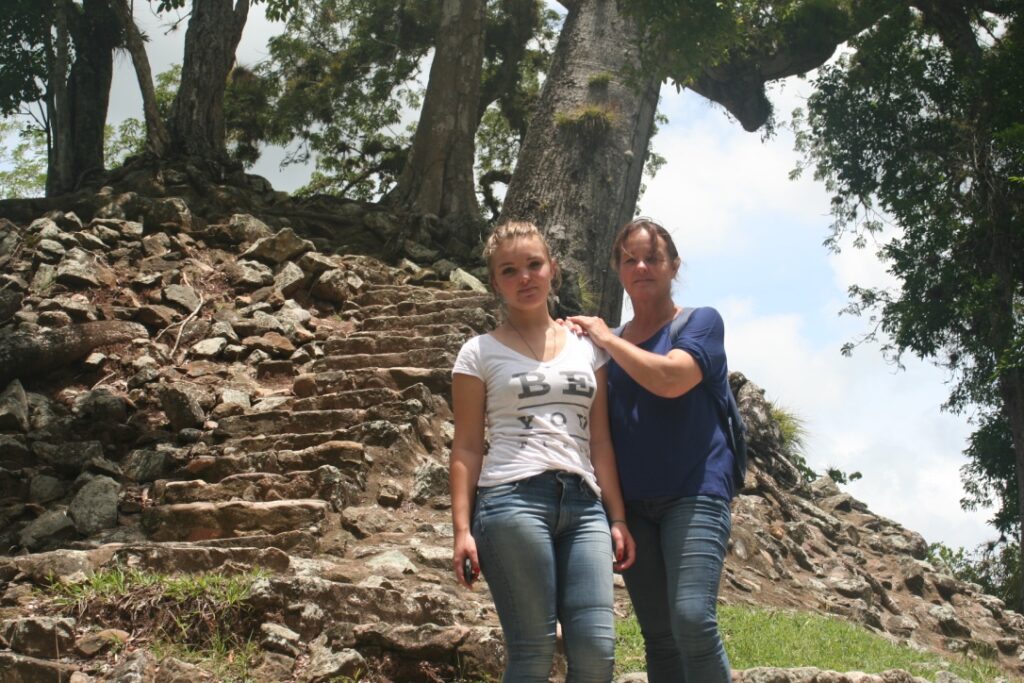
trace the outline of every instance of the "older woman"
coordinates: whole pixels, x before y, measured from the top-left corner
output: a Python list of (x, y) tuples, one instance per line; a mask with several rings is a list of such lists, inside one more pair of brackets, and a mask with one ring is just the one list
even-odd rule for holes
[(718, 630), (716, 608), (718, 590), (731, 524), (729, 504), (734, 492), (734, 461), (721, 416), (729, 389), (722, 317), (712, 308), (696, 308), (681, 329), (671, 324), (681, 311), (671, 298), (671, 287), (681, 262), (670, 234), (655, 221), (641, 218), (622, 226), (613, 244), (612, 263), (632, 304), (634, 315), (621, 330), (611, 331), (600, 318), (576, 316), (569, 318), (611, 356), (608, 373), (608, 402), (613, 443), (625, 502), (627, 522), (637, 545), (637, 560), (623, 575), (645, 640), (649, 682), (677, 682), (724, 683), (731, 680), (730, 665)]

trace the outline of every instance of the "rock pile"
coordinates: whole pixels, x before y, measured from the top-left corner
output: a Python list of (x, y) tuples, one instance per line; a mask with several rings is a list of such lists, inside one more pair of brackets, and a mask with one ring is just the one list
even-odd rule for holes
[[(460, 343), (494, 325), (494, 301), (471, 275), (446, 259), (438, 221), (345, 202), (318, 210), (283, 199), (249, 177), (246, 186), (194, 182), (194, 173), (164, 170), (78, 197), (72, 205), (26, 219), (24, 203), (0, 221), (0, 553), (0, 680), (155, 681), (214, 680), (213, 674), (169, 657), (159, 660), (132, 631), (132, 622), (102, 623), (58, 609), (38, 592), (52, 581), (75, 583), (101, 569), (120, 567), (163, 573), (261, 571), (245, 601), (247, 633), (259, 646), (254, 679), (320, 681), (363, 675), (371, 680), (423, 681), (494, 677), (503, 665), (500, 631), (485, 589), (471, 593), (457, 589), (451, 576), (447, 456), (452, 434), (449, 372)], [(808, 484), (786, 460), (762, 390), (736, 373), (731, 380), (751, 429), (752, 467), (734, 506), (734, 526), (721, 599), (837, 615), (917, 648), (997, 657), (1008, 670), (1019, 670), (1024, 619), (972, 585), (959, 582), (927, 563), (924, 538), (870, 512), (826, 478)], [(875, 680), (752, 670), (741, 681)]]

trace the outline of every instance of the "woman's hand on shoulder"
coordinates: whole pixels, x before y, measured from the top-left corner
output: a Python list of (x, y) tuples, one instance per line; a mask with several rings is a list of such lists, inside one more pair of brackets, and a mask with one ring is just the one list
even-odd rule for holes
[(578, 337), (585, 336), (586, 332), (581, 326), (575, 323), (570, 319), (558, 318), (554, 321), (560, 326)]
[(582, 330), (583, 334), (587, 335), (598, 347), (605, 348), (611, 339), (615, 336), (604, 321), (600, 317), (592, 316), (571, 316), (566, 319), (566, 324), (570, 324)]

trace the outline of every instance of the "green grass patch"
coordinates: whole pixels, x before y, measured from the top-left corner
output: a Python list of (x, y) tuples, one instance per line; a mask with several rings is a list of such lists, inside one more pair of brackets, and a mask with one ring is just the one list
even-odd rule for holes
[(620, 118), (617, 112), (605, 105), (597, 104), (587, 104), (567, 112), (563, 111), (556, 112), (554, 118), (556, 126), (562, 130), (573, 130), (582, 136), (594, 137), (606, 134), (617, 124)]
[[(834, 618), (810, 613), (762, 609), (743, 606), (719, 606), (719, 621), (725, 644), (733, 668), (774, 667), (784, 668), (815, 667), (825, 670), (877, 673), (891, 669), (902, 669), (931, 681), (939, 671), (948, 670), (967, 680), (982, 683), (1010, 676), (994, 662), (980, 658), (973, 661), (965, 657), (947, 658), (894, 644), (882, 637), (854, 624)], [(635, 617), (631, 615), (617, 622), (616, 675), (646, 670), (642, 639)]]
[(218, 681), (225, 683), (251, 683), (255, 681), (253, 669), (261, 653), (259, 646), (254, 641), (238, 642), (229, 642), (216, 637), (205, 648), (198, 648), (167, 640), (156, 640), (150, 643), (150, 649), (155, 657), (159, 660), (172, 657), (200, 667), (214, 675)]
[(214, 573), (178, 574), (161, 574), (117, 566), (96, 572), (84, 581), (75, 583), (51, 582), (43, 595), (62, 612), (84, 623), (119, 628), (132, 633), (136, 639), (145, 639), (196, 651), (208, 651), (213, 655), (246, 648), (259, 625), (257, 615), (247, 601), (256, 582), (268, 575), (262, 570), (233, 574)]

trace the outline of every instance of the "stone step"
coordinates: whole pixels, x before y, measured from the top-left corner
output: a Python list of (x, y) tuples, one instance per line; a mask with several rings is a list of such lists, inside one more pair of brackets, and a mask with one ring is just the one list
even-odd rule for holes
[(314, 361), (303, 368), (304, 372), (320, 373), (326, 371), (356, 369), (372, 367), (383, 368), (414, 366), (426, 368), (451, 369), (455, 360), (455, 353), (443, 349), (429, 348), (422, 348), (402, 352), (343, 355), (329, 355)]
[(365, 476), (354, 477), (331, 465), (324, 465), (314, 470), (292, 471), (284, 474), (263, 472), (232, 474), (212, 484), (201, 480), (169, 481), (161, 482), (153, 489), (154, 500), (161, 505), (204, 502), (224, 502), (237, 499), (248, 501), (266, 501), (296, 499), (318, 499), (330, 502), (335, 511), (340, 511), (355, 501), (365, 486)]
[(287, 404), (291, 410), (302, 411), (331, 410), (353, 408), (366, 408), (384, 403), (400, 401), (405, 398), (399, 390), (385, 387), (370, 387), (372, 388), (347, 390), (339, 392), (294, 399)]
[(449, 308), (426, 314), (371, 317), (363, 319), (360, 330), (387, 330), (404, 332), (414, 328), (431, 330), (438, 329), (432, 334), (442, 334), (451, 333), (453, 328), (468, 327), (478, 334), (494, 328), (496, 324), (495, 317), (481, 308)]
[(360, 312), (364, 317), (375, 316), (415, 315), (452, 309), (481, 308), (493, 313), (498, 307), (497, 299), (489, 294), (478, 294), (462, 298), (445, 300), (431, 299), (423, 301), (415, 301), (407, 300), (395, 303), (364, 306)]
[[(231, 448), (237, 455), (282, 451), (299, 451), (316, 447), (334, 441), (354, 441), (366, 446), (389, 447), (399, 439), (404, 431), (409, 431), (409, 426), (395, 425), (385, 420), (374, 420), (355, 425), (349, 428), (326, 432), (291, 434), (262, 434), (234, 438), (224, 444), (225, 448)], [(194, 462), (205, 459), (198, 457)], [(222, 456), (222, 460), (230, 456)]]
[(379, 404), (369, 408), (348, 408), (333, 410), (292, 411), (286, 408), (225, 418), (218, 423), (219, 433), (234, 437), (255, 434), (318, 433), (350, 428), (358, 423), (376, 420), (386, 420), (392, 422), (408, 422), (424, 412), (425, 406), (418, 400), (411, 399), (404, 401)]
[(272, 534), (298, 529), (307, 529), (319, 533), (323, 531), (331, 506), (327, 501), (310, 499), (295, 499), (267, 502), (232, 501), (226, 502), (203, 502), (153, 506), (143, 510), (141, 517), (142, 528), (153, 541), (194, 541), (218, 538), (233, 538), (249, 533)]
[[(242, 449), (239, 445), (244, 439), (231, 442), (221, 455), (204, 455), (193, 458), (185, 466), (180, 474), (185, 477), (213, 483), (235, 475), (255, 473), (284, 474), (289, 472), (314, 470), (326, 465), (336, 468), (346, 475), (361, 481), (370, 465), (363, 444), (354, 440), (330, 439), (323, 434), (280, 435), (260, 435), (264, 449)], [(284, 446), (288, 436), (301, 438), (312, 442), (297, 448)]]
[(370, 388), (387, 388), (403, 390), (421, 383), (432, 393), (448, 397), (451, 386), (451, 368), (410, 367), (373, 368), (325, 371), (320, 373), (304, 373), (296, 377), (293, 383), (293, 393), (298, 397), (303, 397)]
[(396, 335), (389, 331), (369, 331), (355, 333), (344, 339), (334, 338), (328, 340), (322, 345), (326, 355), (391, 353), (406, 352), (417, 349), (434, 349), (456, 353), (469, 336), (465, 334), (444, 334), (436, 336), (414, 336)]
[(433, 395), (424, 384), (418, 383), (401, 390), (385, 387), (373, 387), (362, 389), (348, 389), (337, 392), (294, 399), (288, 402), (287, 407), (294, 411), (306, 411), (329, 410), (352, 408), (367, 408), (414, 399), (419, 400), (426, 408), (433, 404)]
[(216, 571), (228, 565), (263, 568), (275, 572), (286, 572), (291, 563), (288, 553), (280, 547), (270, 546), (209, 547), (196, 544), (166, 543), (149, 543), (144, 545), (133, 545), (118, 547), (107, 566), (121, 566), (139, 570), (163, 573), (185, 572), (192, 573)]
[(482, 296), (482, 293), (469, 290), (449, 290), (425, 287), (416, 285), (397, 285), (375, 284), (372, 288), (352, 298), (352, 301), (362, 307), (381, 305), (395, 305), (408, 302), (422, 302), (439, 301), (458, 302), (462, 300), (472, 300)]

